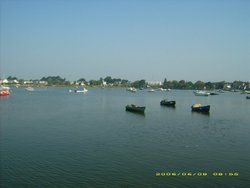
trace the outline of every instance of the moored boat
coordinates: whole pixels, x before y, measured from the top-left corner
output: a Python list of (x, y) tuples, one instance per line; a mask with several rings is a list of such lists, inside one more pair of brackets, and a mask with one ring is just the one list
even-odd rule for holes
[(250, 96), (246, 96), (246, 99), (250, 99)]
[(223, 93), (225, 92), (221, 89), (217, 90), (218, 93)]
[(0, 96), (6, 96), (10, 95), (10, 90), (9, 92), (10, 88), (5, 86), (0, 86)]
[(6, 86), (2, 86), (1, 84), (0, 89), (0, 91), (4, 90), (8, 90), (9, 92), (10, 88), (11, 87)]
[(80, 88), (75, 90), (74, 91), (74, 92), (79, 93), (85, 93), (89, 91), (85, 88)]
[(132, 87), (128, 87), (130, 88), (127, 88), (127, 91), (135, 93), (137, 91), (136, 88)]
[(28, 87), (26, 88), (25, 89), (25, 90), (30, 91), (34, 91), (34, 88), (32, 87)]
[(210, 95), (219, 95), (219, 94), (215, 92), (211, 92)]
[(197, 96), (208, 96), (211, 94), (205, 91), (196, 90), (195, 92), (194, 90), (194, 94)]
[(158, 88), (159, 91), (167, 91), (167, 89), (162, 88)]
[(191, 107), (192, 111), (199, 112), (205, 112), (206, 113), (210, 111), (210, 105), (207, 105), (203, 106), (200, 104), (193, 104)]
[(128, 105), (127, 104), (125, 108), (126, 110), (127, 111), (140, 113), (144, 113), (146, 107), (144, 106), (139, 106), (132, 104)]
[(245, 90), (240, 93), (242, 94), (250, 94), (250, 91), (246, 90)]
[(160, 104), (161, 105), (167, 106), (171, 106), (174, 107), (176, 103), (176, 101), (169, 101), (166, 99), (165, 99), (161, 101)]
[(1, 90), (0, 92), (0, 96), (6, 96), (10, 95), (10, 94), (9, 90)]
[(150, 90), (147, 91), (149, 92), (155, 92), (155, 90), (154, 89), (150, 89)]

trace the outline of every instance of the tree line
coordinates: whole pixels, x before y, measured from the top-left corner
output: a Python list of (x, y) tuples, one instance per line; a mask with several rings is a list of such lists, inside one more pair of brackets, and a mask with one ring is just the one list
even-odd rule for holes
[[(98, 86), (123, 87), (127, 87), (144, 88), (149, 87), (158, 88), (160, 87), (166, 89), (180, 89), (191, 90), (196, 89), (201, 90), (205, 89), (208, 90), (221, 89), (225, 89), (226, 86), (230, 86), (230, 89), (234, 89), (243, 90), (249, 89), (249, 82), (237, 81), (232, 82), (232, 83), (224, 81), (214, 82), (206, 82), (199, 80), (195, 82), (194, 83), (190, 81), (180, 80), (181, 81), (173, 80), (168, 80), (165, 78), (161, 85), (151, 85), (150, 87), (146, 80), (143, 79), (134, 81), (132, 82), (126, 79), (116, 78), (112, 78), (111, 76), (107, 76), (103, 79), (102, 77), (97, 80), (92, 79), (88, 81), (84, 78), (81, 78), (76, 81), (72, 82), (69, 81), (59, 76), (49, 76), (47, 77), (43, 77), (39, 80), (33, 80), (36, 81), (42, 81), (46, 82), (48, 86), (55, 85), (63, 86), (78, 85)], [(16, 77), (10, 76), (6, 79), (9, 80), (19, 80), (21, 85), (24, 81), (23, 79), (19, 79)]]
[[(179, 81), (174, 80), (172, 81), (167, 81), (167, 80), (165, 77), (163, 84), (163, 88), (178, 89), (194, 89), (201, 90), (205, 89), (209, 90), (220, 89), (226, 89), (224, 88), (228, 83), (230, 86), (230, 83), (226, 82), (227, 81), (213, 82), (206, 82), (199, 80), (194, 83), (190, 81), (181, 80)], [(243, 84), (243, 82), (240, 83)], [(236, 84), (235, 86), (237, 87)]]

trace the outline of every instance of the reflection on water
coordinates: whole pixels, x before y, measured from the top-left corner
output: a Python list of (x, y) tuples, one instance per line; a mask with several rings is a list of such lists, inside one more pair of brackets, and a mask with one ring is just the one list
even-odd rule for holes
[(209, 116), (210, 114), (210, 112), (202, 112), (192, 111), (192, 115), (200, 114), (201, 115)]
[(145, 115), (145, 112), (136, 112), (126, 111), (126, 113), (131, 114), (138, 116), (145, 117), (146, 113)]

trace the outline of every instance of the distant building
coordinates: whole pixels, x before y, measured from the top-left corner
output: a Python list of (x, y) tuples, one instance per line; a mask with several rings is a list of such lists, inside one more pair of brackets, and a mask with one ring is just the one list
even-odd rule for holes
[(1, 80), (0, 79), (0, 84), (19, 84), (19, 81), (15, 79), (14, 80), (10, 80), (5, 79)]
[(14, 81), (13, 79), (13, 83), (18, 84), (19, 82), (19, 81), (15, 79)]
[(39, 81), (39, 84), (44, 85), (48, 85), (48, 82), (46, 81)]
[(231, 84), (225, 84), (224, 87), (225, 90), (230, 90), (232, 88)]
[(103, 86), (107, 86), (107, 82), (103, 80), (102, 83)]
[(147, 81), (147, 84), (150, 86), (162, 86), (162, 82), (160, 81)]
[(85, 86), (85, 83), (82, 81), (79, 82), (78, 80), (76, 83), (75, 81), (75, 85), (81, 86)]
[(8, 84), (9, 82), (7, 79), (3, 79), (2, 82), (4, 84)]
[(25, 79), (24, 84), (33, 84), (33, 81), (31, 80), (26, 80)]

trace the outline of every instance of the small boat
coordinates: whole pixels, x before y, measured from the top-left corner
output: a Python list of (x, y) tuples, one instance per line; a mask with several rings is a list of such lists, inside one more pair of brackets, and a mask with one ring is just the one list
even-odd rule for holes
[(210, 108), (210, 105), (203, 106), (200, 104), (193, 104), (191, 107), (192, 111), (199, 112), (207, 112), (205, 113), (209, 112)]
[(230, 90), (230, 92), (239, 92), (241, 91), (237, 89), (234, 89)]
[(245, 90), (240, 93), (242, 94), (250, 94), (250, 91)]
[(219, 93), (224, 93), (224, 91), (220, 89), (216, 91)]
[(194, 94), (197, 96), (208, 96), (211, 94), (205, 91), (196, 90), (195, 92), (194, 90)]
[(149, 92), (155, 92), (155, 90), (154, 89), (150, 89), (150, 90), (147, 91)]
[(176, 101), (169, 101), (166, 99), (165, 99), (161, 101), (160, 104), (161, 105), (167, 106), (171, 106), (174, 107), (176, 103)]
[(167, 91), (167, 89), (159, 88), (157, 89), (160, 91)]
[(31, 87), (24, 88), (28, 91), (34, 91), (34, 88), (32, 87)]
[(85, 93), (89, 91), (85, 88), (82, 88), (74, 90), (75, 93)]
[(10, 94), (9, 90), (0, 90), (0, 96), (6, 96), (10, 95)]
[(9, 92), (10, 88), (11, 87), (6, 86), (2, 86), (1, 84), (0, 89), (0, 91), (6, 90), (4, 91), (8, 90)]
[(137, 106), (133, 104), (129, 105), (126, 105), (126, 111), (135, 112), (140, 113), (144, 113), (146, 107), (144, 106)]
[(246, 96), (246, 99), (250, 99), (250, 96)]
[(10, 95), (10, 90), (9, 92), (10, 88), (6, 86), (0, 86), (0, 96), (6, 96)]
[(215, 92), (211, 92), (210, 95), (219, 95), (219, 94)]
[(135, 93), (137, 91), (136, 88), (132, 87), (128, 87), (130, 88), (127, 88), (127, 91)]

